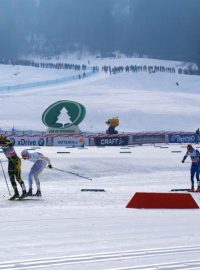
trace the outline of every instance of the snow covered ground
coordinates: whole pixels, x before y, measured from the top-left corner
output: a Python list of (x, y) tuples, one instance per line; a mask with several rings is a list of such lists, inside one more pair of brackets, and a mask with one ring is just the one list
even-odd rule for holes
[[(0, 185), (1, 194), (0, 201), (1, 208), (0, 215), (0, 239), (1, 243), (0, 254), (0, 269), (127, 269), (199, 269), (200, 265), (199, 255), (200, 247), (200, 210), (179, 210), (171, 209), (159, 210), (129, 209), (125, 208), (134, 193), (144, 191), (167, 192), (174, 188), (189, 188), (189, 163), (182, 164), (181, 160), (185, 152), (184, 145), (169, 145), (164, 148), (152, 145), (131, 147), (126, 150), (119, 147), (89, 147), (84, 149), (68, 148), (68, 154), (57, 154), (58, 148), (46, 147), (37, 150), (50, 157), (53, 167), (77, 173), (87, 177), (92, 177), (92, 181), (88, 180), (66, 173), (48, 169), (41, 175), (41, 180), (43, 197), (14, 202), (7, 200), (8, 194), (2, 173)], [(27, 184), (27, 176), (31, 165), (30, 161), (23, 161), (23, 178)], [(106, 192), (82, 192), (81, 189), (104, 189)], [(200, 194), (193, 194), (196, 201), (200, 205)], [(18, 147), (16, 151), (20, 154), (22, 148)], [(5, 171), (7, 162), (3, 162)], [(66, 151), (66, 147), (59, 150)], [(5, 159), (1, 153), (1, 160)], [(119, 153), (128, 151), (132, 153)], [(180, 152), (171, 152), (175, 150)]]
[[(200, 269), (199, 253), (200, 249), (200, 210), (150, 209), (127, 209), (126, 205), (136, 192), (144, 191), (167, 192), (174, 188), (187, 188), (190, 184), (189, 173), (190, 163), (181, 164), (181, 160), (185, 152), (185, 145), (166, 145), (162, 148), (157, 145), (134, 146), (123, 150), (119, 147), (105, 147), (67, 148), (43, 147), (37, 150), (48, 156), (51, 160), (54, 167), (60, 169), (77, 173), (93, 179), (92, 181), (59, 171), (47, 169), (41, 174), (42, 198), (32, 198), (14, 202), (6, 199), (9, 197), (2, 171), (0, 171), (0, 269), (26, 269), (115, 270), (139, 269), (144, 270), (185, 269), (189, 270)], [(183, 130), (194, 131), (199, 125), (199, 96), (200, 77), (183, 75), (135, 73), (110, 76), (103, 73), (99, 73), (90, 78), (58, 86), (5, 93), (0, 93), (0, 100), (1, 128), (7, 128), (11, 127), (29, 129), (45, 129), (41, 121), (41, 116), (46, 107), (58, 100), (65, 99), (77, 101), (86, 106), (87, 112), (86, 119), (80, 126), (82, 130), (101, 131), (106, 129), (105, 122), (108, 118), (118, 115), (120, 119), (120, 131), (162, 130)], [(32, 164), (28, 161), (22, 161), (22, 168), (23, 178), (27, 186), (28, 172)], [(82, 192), (81, 189), (105, 189), (105, 192)], [(7, 173), (7, 161), (1, 152), (0, 157), (3, 162), (3, 168)], [(200, 194), (192, 195), (200, 206)], [(16, 147), (16, 151), (20, 155), (22, 147)], [(58, 154), (58, 149), (63, 152), (67, 150), (68, 153)], [(30, 78), (35, 71), (31, 70)], [(132, 153), (119, 153), (127, 151)], [(178, 80), (179, 86), (175, 85)]]
[(61, 70), (47, 69), (33, 67), (25, 66), (27, 67), (16, 65), (17, 66), (5, 65), (0, 65), (0, 71), (1, 85), (13, 85), (23, 83), (35, 82), (48, 80), (49, 78), (53, 79), (57, 79), (65, 77), (67, 75), (73, 75), (79, 73), (72, 70)]

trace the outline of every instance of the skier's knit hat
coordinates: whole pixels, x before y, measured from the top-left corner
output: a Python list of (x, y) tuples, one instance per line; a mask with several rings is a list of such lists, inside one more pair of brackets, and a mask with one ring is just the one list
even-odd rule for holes
[(26, 156), (30, 154), (29, 153), (28, 150), (24, 149), (21, 153), (22, 156)]
[(187, 146), (187, 150), (192, 150), (193, 148), (191, 144), (188, 144)]

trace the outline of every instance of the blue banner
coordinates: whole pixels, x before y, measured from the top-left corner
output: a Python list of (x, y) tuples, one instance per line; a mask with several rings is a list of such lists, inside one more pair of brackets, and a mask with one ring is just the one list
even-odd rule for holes
[(194, 134), (175, 134), (173, 135), (168, 135), (169, 137), (169, 143), (198, 143), (200, 141), (200, 137), (198, 135)]

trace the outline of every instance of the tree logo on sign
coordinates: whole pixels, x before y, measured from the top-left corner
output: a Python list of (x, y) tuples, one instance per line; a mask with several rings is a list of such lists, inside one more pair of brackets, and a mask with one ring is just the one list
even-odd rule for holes
[(69, 116), (68, 112), (64, 106), (62, 109), (62, 111), (61, 109), (59, 116), (58, 114), (58, 119), (56, 123), (60, 123), (63, 124), (63, 128), (66, 124), (68, 124), (66, 125), (71, 124), (70, 116)]
[(76, 126), (83, 121), (84, 117), (85, 117), (86, 111), (85, 107), (81, 104), (77, 102), (66, 100), (62, 100), (54, 103), (47, 108), (44, 112), (42, 116), (42, 120), (45, 125), (49, 128), (60, 129), (60, 130), (68, 128), (72, 126)]

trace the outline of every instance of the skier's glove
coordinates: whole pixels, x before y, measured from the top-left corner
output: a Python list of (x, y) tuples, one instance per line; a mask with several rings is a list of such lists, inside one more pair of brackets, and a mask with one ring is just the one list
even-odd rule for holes
[(53, 168), (51, 164), (47, 166), (49, 167), (48, 168), (52, 169)]
[(185, 160), (182, 160), (182, 162), (183, 164)]

